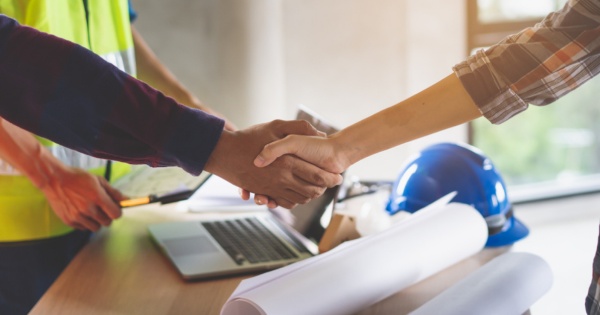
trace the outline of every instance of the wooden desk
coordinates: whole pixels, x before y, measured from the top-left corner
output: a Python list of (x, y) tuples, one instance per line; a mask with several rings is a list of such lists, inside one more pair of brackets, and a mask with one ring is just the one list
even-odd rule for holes
[[(187, 282), (182, 279), (170, 262), (158, 249), (152, 241), (146, 229), (148, 224), (172, 220), (193, 220), (210, 214), (190, 214), (177, 209), (175, 204), (161, 207), (149, 205), (142, 207), (127, 209), (122, 218), (114, 222), (112, 226), (97, 233), (75, 258), (29, 314), (59, 314), (63, 315), (78, 314), (219, 314), (221, 307), (242, 279), (252, 275), (203, 281)], [(508, 248), (486, 249), (471, 257), (360, 312), (361, 315), (372, 314), (405, 314), (413, 310), (494, 257), (508, 250)]]

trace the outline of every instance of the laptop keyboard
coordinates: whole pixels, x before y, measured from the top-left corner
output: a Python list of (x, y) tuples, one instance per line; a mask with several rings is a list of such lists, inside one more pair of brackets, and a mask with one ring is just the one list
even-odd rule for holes
[(297, 258), (298, 256), (286, 246), (256, 218), (241, 218), (228, 220), (208, 222), (202, 222), (202, 224), (239, 266), (245, 262), (259, 263)]

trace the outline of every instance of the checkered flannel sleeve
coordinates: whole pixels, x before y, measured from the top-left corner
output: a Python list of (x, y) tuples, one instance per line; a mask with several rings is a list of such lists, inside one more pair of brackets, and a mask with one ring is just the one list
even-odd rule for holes
[(565, 95), (593, 77), (600, 72), (600, 0), (570, 0), (562, 10), (551, 13), (540, 23), (508, 37), (485, 50), (480, 50), (466, 60), (456, 65), (453, 70), (485, 117), (494, 124), (499, 124), (528, 108), (528, 104), (539, 105), (546, 105)]

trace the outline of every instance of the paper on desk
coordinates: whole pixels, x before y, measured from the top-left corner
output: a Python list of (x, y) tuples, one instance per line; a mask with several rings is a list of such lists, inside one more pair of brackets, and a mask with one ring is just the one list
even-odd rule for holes
[(239, 188), (234, 185), (215, 175), (212, 175), (189, 199), (184, 202), (190, 212), (209, 212), (242, 211), (256, 211), (265, 210), (266, 206), (256, 205), (252, 198), (249, 200), (242, 200), (238, 192)]
[(265, 315), (278, 314), (294, 315), (313, 314), (351, 314), (359, 311), (481, 250), (487, 240), (487, 226), (480, 214), (468, 205), (453, 203), (444, 206), (420, 210), (408, 219), (402, 221), (382, 232), (345, 243), (328, 252), (286, 267), (243, 281), (221, 309), (221, 315), (250, 314), (261, 314)]
[(480, 314), (493, 315), (522, 315), (540, 298), (551, 288), (553, 276), (549, 266), (541, 257), (528, 253), (518, 253), (507, 253), (495, 258), (474, 272), (411, 313), (411, 315), (427, 315), (431, 314), (446, 315)]
[[(297, 262), (291, 265), (271, 271), (255, 277), (244, 280), (236, 289), (230, 298), (241, 294), (266, 283), (274, 279), (281, 277), (305, 266), (318, 263), (326, 255), (322, 254), (317, 256)], [(419, 216), (431, 216), (438, 212), (443, 210), (450, 200), (452, 200), (456, 194), (456, 192), (452, 192), (423, 208), (417, 212)], [(334, 255), (334, 252), (342, 251), (347, 247), (362, 241), (369, 240), (366, 236), (361, 238), (344, 242), (328, 252), (328, 255)], [(398, 222), (395, 228), (399, 228), (400, 222)]]

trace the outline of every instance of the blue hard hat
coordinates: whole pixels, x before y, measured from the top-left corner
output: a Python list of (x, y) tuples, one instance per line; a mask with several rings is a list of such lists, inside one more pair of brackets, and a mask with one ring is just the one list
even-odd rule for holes
[(452, 202), (468, 204), (480, 212), (487, 222), (489, 235), (485, 247), (492, 247), (509, 245), (527, 236), (529, 232), (528, 228), (513, 216), (513, 209), (506, 192), (506, 185), (491, 161), (479, 149), (465, 144), (445, 143), (439, 143), (426, 148), (404, 166), (394, 184), (386, 209), (391, 214), (401, 211), (415, 212), (449, 193), (456, 191), (457, 193)]

